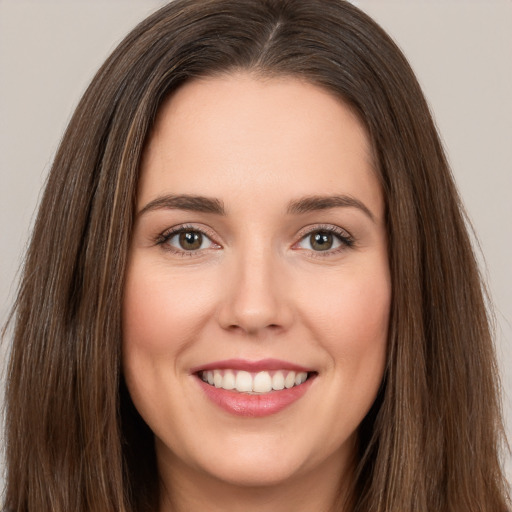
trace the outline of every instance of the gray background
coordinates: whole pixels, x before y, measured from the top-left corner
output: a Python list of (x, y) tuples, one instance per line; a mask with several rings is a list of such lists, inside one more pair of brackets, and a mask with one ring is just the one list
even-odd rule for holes
[[(497, 325), (497, 351), (501, 367), (504, 391), (504, 408), (509, 436), (512, 432), (512, 202), (512, 0), (361, 0), (353, 2), (374, 17), (396, 40), (412, 63), (433, 110), (459, 187), (482, 248), (482, 271), (487, 277), (496, 309)], [(4, 322), (13, 299), (20, 260), (24, 252), (42, 185), (61, 136), (73, 109), (95, 71), (122, 37), (140, 20), (165, 2), (154, 0), (63, 0), (59, 1), (31, 0), (0, 0), (0, 325)], [(510, 455), (503, 455), (509, 483), (512, 479), (512, 463)]]

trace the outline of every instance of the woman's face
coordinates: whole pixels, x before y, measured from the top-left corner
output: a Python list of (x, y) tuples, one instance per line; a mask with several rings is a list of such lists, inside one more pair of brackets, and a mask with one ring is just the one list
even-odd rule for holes
[(130, 255), (124, 299), (123, 371), (134, 404), (155, 435), (159, 470), (167, 476), (205, 475), (236, 485), (268, 485), (314, 474), (333, 479), (348, 467), (354, 453), (356, 430), (375, 398), (383, 376), (391, 291), (382, 193), (373, 168), (369, 142), (363, 126), (349, 108), (321, 88), (290, 78), (258, 80), (247, 73), (190, 82), (175, 93), (162, 107), (144, 155), (138, 199), (138, 209)]

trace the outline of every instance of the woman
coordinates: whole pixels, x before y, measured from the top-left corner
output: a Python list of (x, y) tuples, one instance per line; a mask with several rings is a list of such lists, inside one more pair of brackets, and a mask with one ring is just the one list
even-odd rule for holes
[(126, 38), (99, 71), (77, 109), (56, 156), (34, 230), (16, 308), (16, 324), (7, 391), (7, 511), (193, 510), (507, 510), (506, 490), (498, 459), (500, 421), (493, 351), (478, 272), (453, 182), (424, 98), (404, 57), (378, 26), (350, 4), (339, 1), (176, 0), (143, 22)]

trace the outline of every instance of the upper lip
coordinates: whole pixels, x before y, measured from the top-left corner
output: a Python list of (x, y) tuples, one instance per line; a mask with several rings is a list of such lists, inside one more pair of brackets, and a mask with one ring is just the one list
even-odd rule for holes
[(229, 359), (211, 362), (190, 369), (191, 374), (203, 371), (219, 369), (226, 369), (241, 370), (249, 372), (256, 372), (268, 370), (287, 370), (299, 372), (313, 372), (314, 370), (291, 362), (270, 358), (265, 359), (256, 360), (236, 359)]

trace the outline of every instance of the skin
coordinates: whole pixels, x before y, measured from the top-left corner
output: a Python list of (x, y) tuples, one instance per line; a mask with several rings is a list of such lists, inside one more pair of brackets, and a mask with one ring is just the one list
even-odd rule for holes
[[(246, 72), (188, 82), (162, 106), (143, 159), (138, 197), (138, 209), (128, 267), (124, 301), (123, 371), (134, 405), (155, 434), (157, 457), (162, 483), (161, 511), (327, 511), (334, 503), (342, 481), (349, 482), (354, 458), (358, 426), (375, 399), (384, 372), (391, 291), (382, 193), (373, 166), (368, 138), (360, 121), (345, 104), (321, 88), (292, 78), (261, 79)], [(237, 417), (208, 400), (190, 369), (207, 363), (232, 358), (254, 359), (277, 358), (315, 369), (317, 376), (303, 397), (278, 413), (259, 418)], [(146, 205), (167, 194), (184, 194), (218, 199), (224, 206), (225, 214)], [(289, 204), (305, 196), (347, 196), (361, 204), (289, 212)], [(162, 234), (185, 224), (187, 229), (206, 232), (199, 250), (184, 251), (177, 237), (165, 239)], [(332, 228), (351, 238), (351, 247), (333, 236), (333, 248), (322, 251), (311, 245), (310, 232)]]

